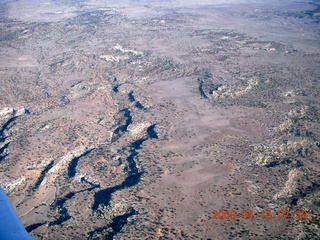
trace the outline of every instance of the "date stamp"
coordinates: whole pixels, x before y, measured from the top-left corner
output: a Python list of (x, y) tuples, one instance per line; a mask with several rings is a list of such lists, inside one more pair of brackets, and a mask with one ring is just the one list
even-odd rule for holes
[[(292, 211), (284, 209), (282, 210), (276, 210), (278, 211), (270, 210), (263, 210), (260, 212), (256, 212), (252, 210), (244, 210), (240, 212), (238, 212), (234, 210), (213, 210), (213, 214), (212, 219), (216, 220), (219, 219), (224, 219), (228, 220), (228, 219), (232, 220), (241, 218), (242, 219), (265, 219), (269, 220), (274, 218), (279, 219), (285, 219), (292, 218), (296, 220), (301, 220), (314, 218), (314, 216), (312, 216), (305, 210), (298, 210)], [(318, 219), (320, 220), (319, 216)]]

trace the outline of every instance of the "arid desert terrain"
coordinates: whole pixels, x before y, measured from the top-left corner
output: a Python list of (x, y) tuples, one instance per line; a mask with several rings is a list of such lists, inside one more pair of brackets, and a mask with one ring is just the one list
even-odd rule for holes
[(242, 239), (320, 239), (320, 1), (263, 0), (112, 0), (108, 1), (88, 0), (0, 0), (0, 182), (27, 231), (37, 239), (205, 239), (209, 240)]

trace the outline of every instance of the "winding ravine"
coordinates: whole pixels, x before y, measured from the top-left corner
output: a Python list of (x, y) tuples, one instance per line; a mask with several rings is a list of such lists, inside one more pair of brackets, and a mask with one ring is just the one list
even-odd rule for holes
[[(154, 129), (156, 125), (155, 124), (147, 128), (147, 137), (137, 140), (130, 145), (130, 151), (129, 149), (130, 155), (126, 159), (128, 163), (128, 169), (127, 171), (128, 175), (122, 183), (118, 185), (101, 190), (95, 193), (94, 198), (94, 202), (92, 208), (93, 211), (97, 210), (100, 204), (102, 204), (107, 207), (110, 203), (113, 192), (124, 190), (123, 189), (132, 187), (139, 183), (142, 176), (144, 172), (140, 172), (136, 165), (135, 158), (137, 158), (138, 154), (137, 150), (142, 148), (142, 144), (149, 139), (154, 139), (158, 138), (158, 137)], [(117, 233), (121, 231), (122, 227), (127, 223), (127, 219), (136, 213), (133, 209), (130, 212), (120, 216), (117, 216), (112, 219), (112, 223), (104, 228), (97, 229), (92, 232), (99, 231), (104, 231), (102, 230), (112, 226), (113, 232), (108, 235), (105, 239), (112, 239)]]
[(87, 151), (81, 155), (72, 159), (68, 167), (68, 177), (70, 178), (74, 177), (76, 173), (76, 169), (79, 159), (88, 155), (93, 149), (92, 149), (88, 151)]
[(65, 207), (65, 203), (73, 197), (78, 193), (84, 192), (87, 191), (91, 191), (97, 187), (92, 187), (90, 188), (85, 189), (75, 192), (71, 192), (66, 195), (66, 196), (55, 201), (55, 206), (59, 211), (60, 216), (55, 220), (50, 222), (45, 222), (37, 223), (27, 226), (26, 229), (29, 233), (30, 232), (45, 224), (49, 224), (47, 225), (50, 226), (59, 225), (69, 220), (71, 217), (66, 206)]
[(112, 138), (112, 143), (118, 140), (127, 130), (128, 126), (132, 123), (132, 120), (131, 111), (127, 108), (120, 110), (121, 115), (123, 113), (125, 119), (125, 123), (122, 125), (116, 128), (113, 133)]

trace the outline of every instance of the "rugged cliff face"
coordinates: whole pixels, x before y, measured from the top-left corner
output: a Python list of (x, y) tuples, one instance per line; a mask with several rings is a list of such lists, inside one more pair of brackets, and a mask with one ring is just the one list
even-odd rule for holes
[[(13, 1), (0, 1), (0, 181), (27, 230), (38, 239), (294, 239), (319, 239), (319, 158), (320, 154), (319, 81), (320, 72), (319, 23), (319, 2), (269, 1), (152, 1), (66, 1), (62, 0), (42, 1), (25, 0)], [(223, 213), (214, 219), (214, 210), (236, 211), (235, 219), (225, 219)]]

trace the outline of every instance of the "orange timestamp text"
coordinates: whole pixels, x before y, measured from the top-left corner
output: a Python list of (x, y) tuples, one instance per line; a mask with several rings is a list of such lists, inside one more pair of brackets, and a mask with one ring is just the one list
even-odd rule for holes
[(217, 219), (227, 219), (225, 220), (231, 219), (231, 220), (239, 218), (246, 219), (256, 219), (258, 218), (265, 219), (269, 220), (273, 218), (280, 219), (284, 219), (293, 218), (297, 220), (301, 220), (311, 218), (310, 214), (305, 210), (297, 210), (293, 211), (287, 210), (279, 210), (275, 211), (271, 210), (264, 210), (260, 212), (256, 212), (252, 210), (244, 210), (240, 212), (238, 212), (234, 210), (213, 210), (213, 214), (212, 219), (216, 220)]

